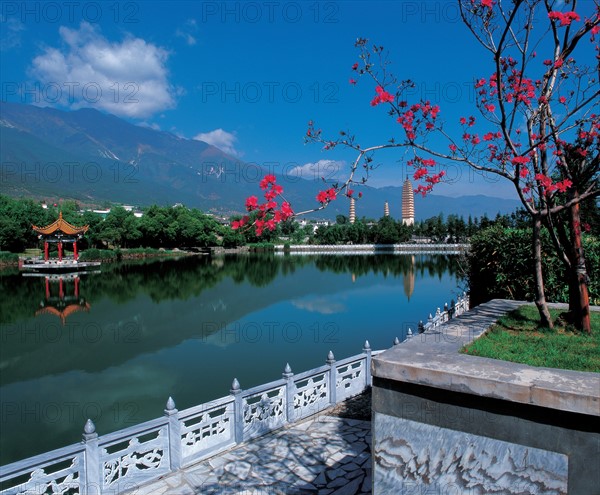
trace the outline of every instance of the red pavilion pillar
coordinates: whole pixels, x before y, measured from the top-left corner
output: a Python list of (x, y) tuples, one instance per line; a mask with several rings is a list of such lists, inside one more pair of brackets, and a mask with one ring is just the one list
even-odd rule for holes
[(59, 297), (61, 300), (64, 299), (64, 295), (63, 280), (61, 277), (59, 280)]
[(74, 279), (74, 294), (76, 298), (79, 298), (79, 280), (80, 280), (78, 276), (77, 275)]
[(44, 261), (48, 261), (49, 257), (49, 244), (46, 240), (44, 243)]
[(58, 246), (58, 255), (59, 261), (62, 261), (62, 241), (59, 241)]
[(46, 299), (47, 301), (50, 297), (50, 292), (49, 277), (45, 277), (45, 291)]
[(78, 256), (76, 240), (75, 242), (74, 240), (73, 245), (73, 251), (74, 261), (76, 261), (78, 260)]

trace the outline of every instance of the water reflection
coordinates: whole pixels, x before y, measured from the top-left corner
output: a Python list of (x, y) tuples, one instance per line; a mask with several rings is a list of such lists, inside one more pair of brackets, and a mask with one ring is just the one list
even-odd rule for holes
[[(329, 349), (341, 358), (358, 353), (367, 338), (374, 349), (388, 347), (396, 336), (402, 339), (409, 327), (415, 330), (419, 320), (457, 295), (456, 258), (451, 256), (381, 254), (370, 256), (229, 256), (222, 258), (197, 257), (102, 265), (102, 274), (80, 276), (80, 280), (63, 280), (61, 294), (60, 283), (10, 272), (0, 273), (0, 287), (5, 297), (0, 299), (0, 395), (2, 402), (1, 464), (78, 441), (85, 419), (92, 418), (102, 434), (161, 415), (167, 396), (172, 395), (180, 409), (227, 394), (233, 377), (238, 377), (244, 389), (277, 378), (287, 361), (296, 373), (323, 364)], [(40, 311), (40, 300), (57, 311)], [(86, 309), (66, 312), (72, 303)]]
[(45, 314), (50, 314), (58, 317), (64, 326), (68, 317), (72, 314), (79, 311), (89, 312), (91, 306), (84, 296), (80, 295), (79, 285), (81, 276), (86, 272), (81, 273), (59, 274), (23, 273), (23, 276), (44, 278), (45, 291), (44, 298), (39, 302), (39, 307), (34, 314), (35, 317)]

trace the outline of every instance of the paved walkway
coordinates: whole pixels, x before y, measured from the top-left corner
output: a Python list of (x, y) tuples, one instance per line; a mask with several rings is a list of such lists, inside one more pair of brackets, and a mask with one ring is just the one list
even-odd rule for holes
[(194, 494), (223, 495), (350, 495), (371, 493), (371, 422), (322, 415), (315, 417), (274, 432), (158, 480), (138, 488), (133, 495), (190, 495)]

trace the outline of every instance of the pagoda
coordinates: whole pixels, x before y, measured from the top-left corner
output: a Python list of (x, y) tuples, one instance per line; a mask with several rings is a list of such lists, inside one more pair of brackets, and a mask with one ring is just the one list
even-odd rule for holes
[(402, 191), (402, 220), (403, 224), (408, 225), (414, 225), (415, 216), (414, 195), (413, 187), (408, 177), (403, 184)]
[(63, 243), (73, 243), (73, 263), (78, 261), (77, 243), (89, 229), (89, 225), (78, 227), (71, 224), (63, 219), (61, 211), (59, 217), (56, 221), (44, 227), (32, 226), (33, 230), (38, 233), (38, 238), (44, 240), (44, 262), (49, 262), (49, 243), (57, 243), (58, 251), (58, 261), (62, 263), (63, 259)]

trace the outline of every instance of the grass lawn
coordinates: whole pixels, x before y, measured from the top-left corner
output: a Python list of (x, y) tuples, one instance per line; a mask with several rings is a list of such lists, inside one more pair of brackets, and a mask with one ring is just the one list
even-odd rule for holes
[(484, 335), (467, 346), (463, 347), (460, 352), (472, 355), (522, 363), (535, 366), (584, 371), (600, 372), (600, 312), (591, 312), (592, 331), (591, 335), (580, 333), (566, 323), (560, 316), (563, 310), (550, 309), (550, 313), (555, 324), (554, 330), (539, 327), (539, 315), (535, 306), (521, 306), (520, 308), (505, 315)]

